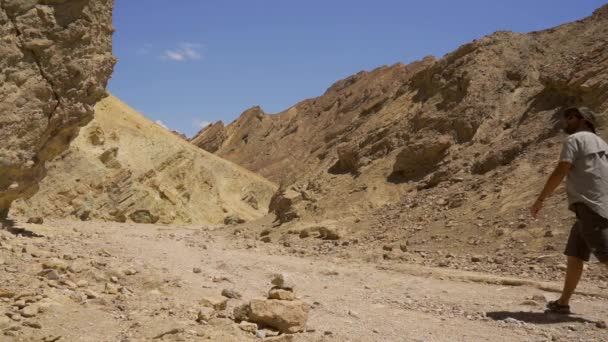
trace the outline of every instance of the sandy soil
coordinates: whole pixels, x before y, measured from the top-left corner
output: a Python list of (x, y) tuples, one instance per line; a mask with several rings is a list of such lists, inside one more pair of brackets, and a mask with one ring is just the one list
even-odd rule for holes
[[(574, 315), (569, 317), (543, 314), (544, 300), (556, 298), (560, 284), (536, 282), (532, 279), (510, 280), (487, 274), (427, 267), (390, 261), (367, 262), (327, 256), (290, 256), (281, 245), (264, 243), (233, 234), (233, 230), (220, 226), (169, 226), (47, 220), (43, 225), (15, 222), (13, 226), (0, 232), (0, 315), (1, 341), (200, 341), (244, 341), (257, 339), (254, 335), (243, 331), (231, 320), (232, 308), (253, 298), (265, 296), (270, 286), (271, 273), (283, 272), (296, 282), (296, 295), (312, 306), (306, 332), (294, 335), (293, 341), (603, 341), (608, 338), (608, 331), (596, 322), (606, 319), (608, 312), (608, 292), (586, 282), (581, 289), (597, 296), (579, 295), (573, 304)], [(234, 289), (243, 296), (240, 300), (230, 299), (226, 311), (203, 325), (196, 321), (200, 298), (219, 295), (223, 289)], [(39, 306), (34, 312), (23, 311), (29, 306)]]

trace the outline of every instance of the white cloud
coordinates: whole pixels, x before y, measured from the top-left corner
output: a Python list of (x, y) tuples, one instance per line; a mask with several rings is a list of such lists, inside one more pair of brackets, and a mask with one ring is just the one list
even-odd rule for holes
[(163, 60), (180, 62), (190, 60), (198, 60), (202, 59), (202, 55), (200, 50), (203, 46), (199, 44), (191, 43), (180, 43), (177, 49), (166, 50), (161, 57)]
[(195, 119), (195, 121), (194, 122), (197, 127), (201, 129), (206, 127), (210, 125), (212, 123), (204, 120)]
[(160, 120), (156, 120), (155, 122), (159, 125), (168, 130), (170, 129)]

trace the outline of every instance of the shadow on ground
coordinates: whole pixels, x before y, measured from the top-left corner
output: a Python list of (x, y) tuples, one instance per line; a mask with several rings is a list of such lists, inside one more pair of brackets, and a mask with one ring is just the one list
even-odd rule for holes
[(43, 237), (43, 236), (31, 231), (24, 228), (18, 227), (15, 224), (15, 220), (5, 219), (0, 222), (0, 228), (7, 231), (12, 234), (17, 236), (32, 237)]
[(494, 312), (490, 312), (486, 313), (486, 316), (494, 320), (499, 321), (509, 318), (528, 323), (539, 324), (545, 324), (568, 323), (574, 322), (579, 323), (593, 323), (595, 322), (577, 316), (542, 312), (521, 312), (498, 311)]

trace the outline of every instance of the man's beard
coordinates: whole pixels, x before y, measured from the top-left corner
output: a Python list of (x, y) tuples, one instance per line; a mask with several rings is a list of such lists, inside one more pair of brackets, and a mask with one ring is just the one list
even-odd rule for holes
[(574, 133), (578, 130), (576, 128), (570, 125), (569, 125), (565, 127), (564, 128), (563, 130), (566, 134), (570, 134), (569, 135)]

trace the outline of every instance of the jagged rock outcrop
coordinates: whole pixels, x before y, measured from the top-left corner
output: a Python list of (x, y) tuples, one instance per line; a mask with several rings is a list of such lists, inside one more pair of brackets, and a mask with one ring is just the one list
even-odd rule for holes
[(113, 96), (109, 96), (97, 104), (95, 119), (82, 130), (69, 149), (48, 164), (48, 176), (41, 182), (39, 192), (29, 199), (15, 202), (12, 214), (21, 216), (68, 217), (84, 220), (107, 220), (121, 222), (131, 221), (141, 223), (177, 223), (222, 224), (226, 217), (236, 217), (238, 222), (255, 219), (267, 214), (270, 199), (277, 187), (272, 183), (232, 163), (200, 149), (166, 129), (146, 118)]
[(202, 148), (209, 152), (213, 153), (217, 151), (221, 146), (227, 138), (226, 132), (223, 121), (219, 121), (209, 125), (199, 132), (191, 141), (193, 144)]
[(0, 139), (3, 143), (0, 149), (0, 218), (5, 217), (11, 204), (15, 199), (33, 194), (39, 181), (44, 175), (45, 163), (66, 149), (81, 127), (93, 118), (93, 106), (106, 95), (105, 86), (112, 72), (115, 60), (112, 54), (112, 18), (113, 0), (36, 1), (2, 0), (0, 4), (0, 114)]
[[(277, 194), (274, 209), (281, 222), (285, 213), (314, 217), (367, 211), (401, 199), (405, 193), (433, 188), (457, 178), (471, 180), (510, 164), (526, 155), (528, 151), (546, 151), (559, 140), (559, 113), (567, 106), (584, 104), (604, 116), (608, 108), (608, 5), (604, 5), (587, 18), (550, 29), (525, 34), (500, 31), (464, 45), (438, 60), (431, 58), (407, 65), (399, 64), (357, 74), (334, 84), (320, 97), (303, 101), (277, 115), (267, 115), (258, 107), (243, 113), (239, 119), (224, 128), (226, 137), (215, 153), (285, 185), (283, 189), (295, 191), (316, 184), (308, 192), (315, 201), (307, 203), (296, 196), (285, 196), (286, 192)], [(523, 188), (512, 187), (514, 192), (529, 191)], [(601, 135), (608, 132), (600, 128)]]

